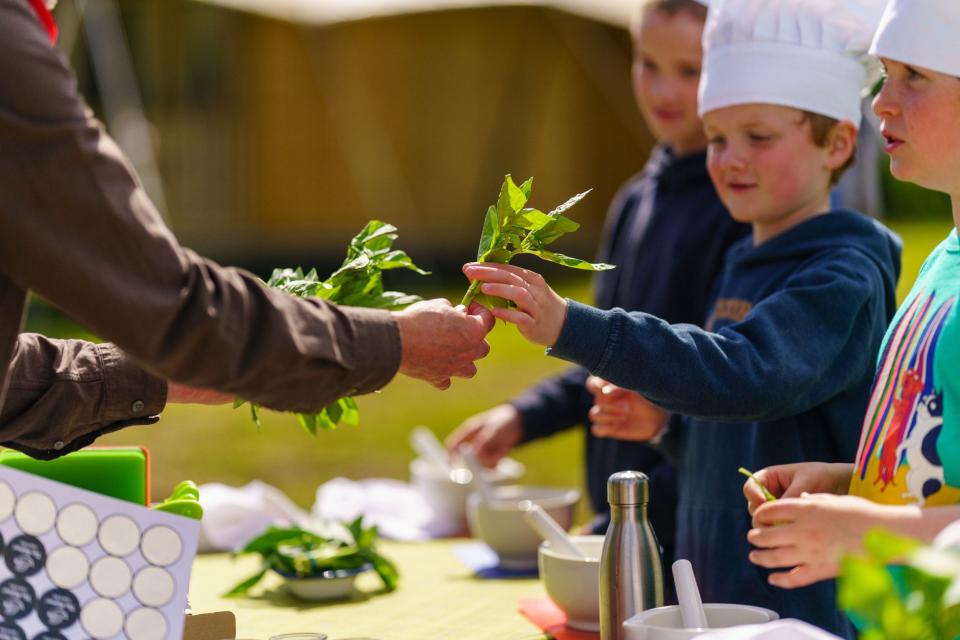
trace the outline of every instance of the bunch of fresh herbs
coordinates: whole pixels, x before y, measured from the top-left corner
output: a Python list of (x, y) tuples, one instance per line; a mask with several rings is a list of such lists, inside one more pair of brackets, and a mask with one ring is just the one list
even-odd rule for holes
[[(545, 247), (566, 234), (576, 231), (580, 225), (562, 214), (579, 202), (589, 191), (578, 194), (548, 213), (526, 206), (531, 195), (533, 179), (529, 179), (518, 187), (508, 174), (502, 186), (497, 203), (487, 209), (477, 256), (477, 261), (507, 264), (518, 254), (531, 254), (550, 262), (577, 269), (595, 271), (613, 269), (612, 265), (589, 262), (547, 250)], [(480, 281), (473, 281), (461, 302), (466, 306), (479, 296), (490, 305), (504, 305), (504, 300), (484, 297), (479, 291)]]
[[(422, 300), (419, 296), (384, 289), (381, 272), (394, 269), (408, 269), (422, 275), (430, 273), (417, 267), (404, 251), (393, 249), (393, 243), (397, 238), (396, 227), (374, 219), (366, 224), (363, 230), (350, 241), (346, 258), (340, 268), (322, 281), (314, 268), (305, 274), (301, 268), (275, 269), (266, 285), (299, 297), (317, 297), (340, 305), (396, 310)], [(296, 413), (297, 421), (310, 435), (315, 435), (318, 428), (333, 429), (340, 421), (356, 426), (359, 422), (359, 412), (355, 399), (347, 397), (336, 400), (316, 414)], [(260, 426), (259, 405), (250, 402), (251, 417)], [(246, 401), (239, 398), (233, 403), (235, 408), (242, 406)]]
[(254, 586), (271, 570), (285, 576), (306, 577), (316, 576), (330, 570), (356, 570), (369, 565), (378, 573), (387, 592), (397, 588), (399, 575), (395, 565), (376, 551), (377, 527), (363, 527), (362, 516), (353, 521), (321, 533), (298, 527), (280, 528), (271, 526), (263, 533), (252, 539), (240, 550), (238, 554), (257, 553), (262, 557), (261, 570), (237, 584), (224, 595), (230, 597), (245, 595)]
[(862, 629), (861, 640), (934, 640), (960, 637), (960, 553), (955, 549), (942, 549), (925, 546), (917, 541), (877, 529), (867, 533), (864, 542), (866, 555), (848, 555), (843, 559), (838, 584), (839, 605), (858, 622)]

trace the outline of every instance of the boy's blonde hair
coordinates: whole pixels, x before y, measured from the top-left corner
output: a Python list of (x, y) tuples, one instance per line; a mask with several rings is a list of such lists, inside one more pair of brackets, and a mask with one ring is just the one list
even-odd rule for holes
[[(806, 121), (810, 123), (813, 143), (818, 147), (823, 148), (829, 144), (829, 138), (831, 133), (839, 122), (838, 120), (824, 115), (807, 111), (802, 111), (803, 117), (801, 122)], [(840, 167), (832, 172), (830, 180), (830, 186), (832, 187), (836, 185), (844, 174), (854, 163), (856, 159), (856, 147), (855, 145), (847, 161)]]

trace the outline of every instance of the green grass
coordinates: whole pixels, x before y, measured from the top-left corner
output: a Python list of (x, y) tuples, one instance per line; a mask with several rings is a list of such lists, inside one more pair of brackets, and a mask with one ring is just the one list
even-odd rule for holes
[[(158, 425), (124, 430), (101, 439), (99, 444), (135, 444), (148, 446), (153, 455), (155, 496), (164, 496), (175, 483), (188, 477), (198, 482), (217, 481), (240, 485), (256, 477), (280, 488), (303, 506), (311, 506), (316, 487), (336, 476), (407, 478), (407, 465), (414, 455), (406, 441), (413, 426), (424, 424), (443, 438), (464, 419), (509, 398), (537, 380), (563, 369), (567, 364), (545, 356), (542, 349), (527, 344), (513, 327), (499, 324), (489, 338), (493, 349), (489, 357), (479, 363), (479, 374), (472, 380), (457, 380), (451, 389), (442, 393), (423, 383), (399, 377), (380, 393), (360, 397), (361, 425), (319, 433), (315, 439), (305, 435), (293, 417), (264, 411), (262, 432), (255, 429), (246, 408), (183, 406), (169, 406)], [(557, 437), (522, 448), (515, 454), (528, 468), (527, 482), (582, 486), (582, 433), (575, 429)], [(902, 300), (927, 254), (950, 231), (949, 217), (941, 222), (896, 220), (891, 224), (903, 237), (905, 246), (903, 274), (899, 292)], [(31, 329), (62, 336), (76, 332), (40, 305), (31, 314)], [(564, 283), (560, 292), (578, 299), (589, 299), (588, 281), (580, 279)], [(460, 292), (450, 291), (449, 297), (459, 299)]]

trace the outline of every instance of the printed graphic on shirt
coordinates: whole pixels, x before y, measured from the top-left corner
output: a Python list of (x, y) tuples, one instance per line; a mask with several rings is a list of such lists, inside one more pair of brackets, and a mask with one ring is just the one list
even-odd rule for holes
[(939, 339), (948, 315), (956, 302), (954, 297), (935, 304), (936, 291), (928, 295), (921, 290), (893, 328), (879, 367), (864, 422), (850, 493), (888, 504), (950, 504), (960, 501), (960, 488), (946, 485), (938, 443), (943, 423), (943, 391), (934, 374), (934, 361)]
[(716, 323), (720, 321), (728, 321), (734, 323), (742, 322), (752, 309), (752, 303), (747, 300), (732, 298), (721, 298), (717, 300), (713, 310), (705, 326), (706, 330), (710, 331), (714, 330)]

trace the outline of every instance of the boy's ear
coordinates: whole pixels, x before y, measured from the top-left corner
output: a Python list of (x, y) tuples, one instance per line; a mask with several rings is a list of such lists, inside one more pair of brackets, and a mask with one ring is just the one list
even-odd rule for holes
[(855, 125), (849, 121), (840, 121), (834, 125), (829, 134), (826, 147), (828, 151), (827, 162), (827, 168), (832, 172), (841, 168), (849, 161), (855, 152), (858, 131)]

